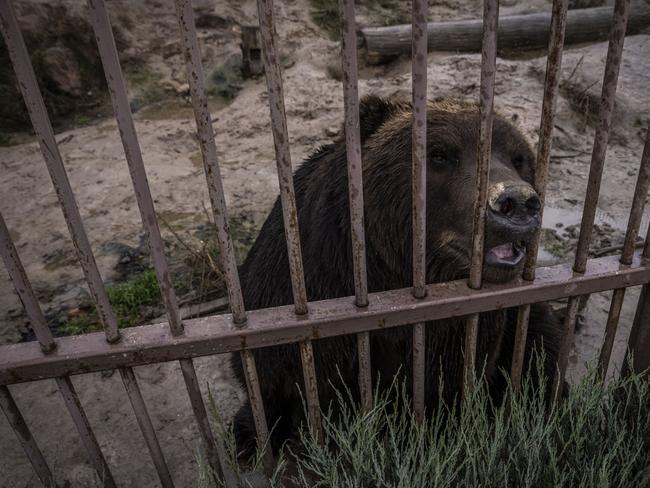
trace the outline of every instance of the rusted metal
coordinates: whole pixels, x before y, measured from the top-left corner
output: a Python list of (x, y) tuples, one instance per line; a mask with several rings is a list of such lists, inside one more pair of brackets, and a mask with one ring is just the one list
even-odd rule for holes
[[(536, 157), (535, 174), (533, 186), (539, 197), (541, 205), (540, 210), (540, 222), (543, 215), (553, 130), (562, 61), (562, 54), (566, 28), (568, 0), (554, 0), (553, 3), (544, 90), (538, 149)], [(516, 336), (511, 369), (511, 380), (514, 387), (518, 389), (523, 368), (525, 347), (530, 309), (530, 305), (526, 305), (518, 311), (516, 330)], [(527, 247), (526, 259), (523, 272), (523, 278), (527, 280), (534, 280), (541, 231), (541, 227), (533, 237)]]
[(639, 298), (635, 316), (628, 342), (628, 347), (622, 370), (622, 375), (626, 376), (633, 372), (637, 374), (647, 373), (650, 369), (650, 284), (646, 284), (642, 288)]
[[(298, 221), (298, 215), (293, 182), (293, 176), (283, 90), (282, 76), (277, 56), (275, 27), (273, 17), (273, 0), (257, 0), (260, 28), (260, 35), (262, 43), (262, 57), (267, 87), (275, 151), (285, 235), (293, 294), (295, 311), (299, 315), (308, 314), (308, 309)], [(302, 342), (300, 346), (305, 386), (305, 393), (310, 419), (310, 425), (316, 438), (322, 439), (322, 433), (316, 376), (312, 347), (311, 342)]]
[[(612, 115), (614, 107), (620, 65), (622, 60), (622, 55), (629, 9), (629, 0), (616, 0), (615, 5), (602, 87), (601, 102), (599, 112), (599, 121), (595, 135), (585, 199), (574, 265), (574, 272), (583, 274), (587, 265), (589, 246), (597, 207), (609, 136)], [(576, 305), (580, 297), (570, 297), (563, 326), (564, 330), (558, 357), (558, 370), (554, 384), (554, 391), (559, 391), (558, 385), (563, 385), (569, 353), (573, 342), (574, 326), (579, 307)]]
[(650, 265), (636, 254), (632, 265), (621, 265), (617, 256), (609, 256), (590, 260), (585, 274), (575, 276), (569, 264), (538, 268), (534, 281), (519, 280), (508, 284), (485, 284), (481, 290), (470, 289), (465, 280), (427, 285), (427, 297), (414, 299), (411, 288), (369, 294), (369, 306), (364, 308), (357, 308), (352, 297), (311, 302), (309, 318), (295, 316), (292, 306), (250, 311), (248, 327), (233, 328), (231, 316), (222, 315), (186, 320), (185, 335), (173, 338), (165, 323), (123, 329), (124, 341), (114, 345), (106, 344), (99, 332), (80, 336), (59, 338), (57, 349), (44, 357), (36, 342), (0, 346), (0, 384), (9, 384), (53, 377), (209, 355), (297, 342), (318, 337), (323, 338), (431, 321), (552, 300), (568, 296), (577, 296), (612, 289), (640, 285), (650, 282)]
[[(626, 232), (624, 244), (620, 260), (622, 264), (629, 264), (633, 258), (636, 240), (640, 227), (646, 200), (650, 186), (650, 126), (646, 135), (646, 140), (640, 166)], [(625, 287), (614, 290), (608, 315), (603, 343), (599, 357), (598, 370), (599, 378), (604, 381), (606, 376), (623, 303), (626, 292)]]
[(139, 426), (142, 433), (163, 488), (173, 488), (174, 484), (157, 437), (134, 373), (133, 368), (119, 368), (120, 374), (135, 415)]
[[(213, 130), (204, 83), (204, 77), (196, 32), (193, 9), (190, 0), (175, 0), (176, 9), (186, 66), (201, 152), (217, 233), (217, 239), (219, 243), (221, 264), (226, 281), (231, 312), (230, 319), (235, 326), (244, 327), (247, 320), (232, 240), (229, 231), (224, 193), (218, 162)], [(256, 426), (258, 430), (258, 441), (268, 437), (264, 408), (260, 395), (252, 395), (249, 387), (249, 397), (256, 416)], [(256, 368), (244, 366), (247, 384), (258, 384)]]
[(345, 130), (348, 176), (348, 185), (351, 223), (352, 250), (354, 269), (354, 278), (356, 303), (360, 307), (366, 306), (368, 302), (365, 244), (362, 166), (360, 134), (357, 49), (356, 26), (354, 8), (354, 0), (339, 0), (339, 6), (341, 37), (341, 48), (345, 118)]
[(0, 408), (3, 412), (22, 446), (36, 474), (44, 487), (48, 488), (56, 486), (55, 480), (49, 467), (45, 459), (10, 392), (6, 386), (0, 386)]
[(293, 174), (291, 161), (281, 72), (277, 57), (273, 16), (273, 0), (257, 0), (262, 46), (262, 58), (264, 66), (272, 124), (272, 129), (275, 151), (285, 234), (292, 285), (294, 302), (296, 313), (302, 315), (307, 313), (307, 301), (298, 222), (298, 217), (293, 180)]
[[(480, 95), (480, 125), (477, 152), (477, 174), (474, 198), (473, 232), (470, 274), (468, 283), (470, 288), (477, 289), (481, 287), (484, 250), (484, 241), (485, 221), (491, 152), (492, 127), (494, 115), (493, 108), (496, 65), (497, 33), (499, 4), (497, 0), (485, 0), (484, 5), (482, 53)], [(471, 388), (472, 383), (466, 381), (474, 375), (476, 349), (476, 341), (478, 334), (479, 316), (468, 316), (466, 326), (464, 353), (464, 385)]]
[(519, 390), (523, 370), (527, 335), (530, 313), (530, 304), (527, 304), (518, 308), (518, 310), (515, 339), (513, 353), (510, 378), (514, 389)]
[(52, 335), (26, 274), (3, 217), (0, 212), (0, 253), (13, 284), (29, 318), (31, 327), (35, 334), (43, 352), (47, 353), (51, 351), (56, 347), (56, 343)]
[(227, 455), (223, 439), (214, 437), (200, 388), (194, 365), (192, 359), (181, 359), (179, 362), (190, 401), (191, 405), (204, 446), (208, 462), (211, 467), (214, 474), (218, 476), (222, 476), (227, 487), (237, 487), (237, 481), (231, 466), (227, 462)]
[[(355, 295), (355, 302), (358, 307), (366, 307), (368, 303), (368, 295), (366, 261), (364, 219), (362, 164), (360, 130), (358, 80), (357, 45), (354, 0), (339, 0), (339, 14), (340, 22), (344, 104), (348, 186)], [(368, 410), (372, 404), (372, 385), (369, 334), (361, 334), (357, 336), (359, 377), (359, 386), (362, 405)]]
[(367, 411), (372, 408), (373, 400), (372, 387), (371, 362), (370, 341), (368, 332), (362, 332), (357, 334), (358, 371), (359, 379), (360, 397), (363, 408)]
[(90, 291), (96, 305), (99, 318), (106, 332), (106, 339), (110, 342), (117, 342), (120, 336), (116, 319), (108, 300), (104, 285), (95, 260), (63, 163), (47, 112), (43, 101), (23, 38), (10, 2), (4, 0), (0, 5), (0, 26), (18, 82), (23, 97), (48, 170), (68, 227), (79, 260)]
[(242, 350), (240, 354), (245, 375), (249, 400), (251, 404), (254, 421), (256, 429), (258, 449), (262, 452), (262, 457), (266, 472), (269, 474), (273, 471), (274, 461), (273, 454), (270, 443), (270, 438), (262, 400), (261, 391), (256, 368), (256, 363), (252, 351), (248, 350)]
[[(122, 72), (107, 11), (103, 0), (88, 0), (90, 15), (106, 77), (116, 119), (130, 172), (136, 198), (147, 237), (154, 267), (161, 292), (172, 334), (176, 336), (183, 333), (183, 326), (180, 315), (177, 298), (172, 284), (167, 261), (164, 252), (164, 247), (144, 166), (142, 155), (134, 125)], [(219, 462), (215, 441), (207, 417), (206, 411), (191, 360), (181, 360), (181, 367), (191, 402), (206, 450), (208, 460), (213, 470), (218, 473), (223, 468), (224, 463)]]
[(160, 232), (138, 140), (130, 108), (125, 84), (109, 19), (104, 0), (87, 0), (90, 17), (109, 90), (113, 108), (130, 173), (138, 206), (149, 245), (152, 261), (172, 332), (176, 335), (181, 334), (183, 328), (179, 312), (178, 301), (172, 283), (164, 251), (164, 245)]
[[(416, 298), (422, 298), (426, 292), (426, 214), (427, 118), (427, 18), (428, 2), (424, 0), (413, 0), (412, 7), (412, 103), (413, 109), (412, 132), (412, 217), (413, 239), (413, 293)], [(425, 332), (424, 323), (414, 325), (413, 336), (413, 398), (415, 415), (420, 419), (424, 419), (424, 385), (425, 379), (424, 366), (425, 344)]]
[(302, 341), (300, 344), (301, 360), (303, 369), (305, 388), (305, 395), (308, 407), (309, 421), (309, 426), (315, 438), (321, 443), (323, 442), (323, 434), (320, 408), (318, 398), (318, 390), (317, 379), (314, 362), (314, 355), (311, 341)]
[(112, 488), (116, 486), (110, 469), (102, 453), (101, 449), (95, 436), (70, 378), (68, 377), (56, 378), (58, 387), (77, 430), (79, 432), (84, 449), (90, 463), (96, 471), (99, 480), (105, 488)]
[(191, 0), (175, 0), (184, 57), (197, 128), (198, 136), (204, 169), (216, 228), (219, 247), (220, 264), (227, 284), (229, 302), (233, 322), (238, 325), (243, 325), (246, 321), (246, 317), (234, 249), (228, 226), (227, 211), (217, 155), (214, 133), (204, 83), (204, 75), (201, 62), (201, 55), (199, 49)]

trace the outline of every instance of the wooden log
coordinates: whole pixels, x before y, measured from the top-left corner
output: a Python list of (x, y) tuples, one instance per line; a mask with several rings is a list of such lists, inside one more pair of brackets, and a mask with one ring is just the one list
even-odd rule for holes
[[(506, 16), (499, 18), (497, 47), (501, 51), (547, 49), (551, 17), (550, 12), (522, 15)], [(465, 52), (480, 52), (482, 35), (482, 19), (428, 23), (428, 51)], [(565, 45), (603, 41), (608, 39), (613, 13), (613, 6), (572, 10), (568, 12)], [(384, 58), (411, 53), (411, 25), (395, 25), (397, 26), (361, 28), (361, 40), (367, 51), (367, 61), (374, 64)], [(631, 7), (626, 35), (636, 34), (650, 25), (650, 5), (644, 2), (634, 2)]]

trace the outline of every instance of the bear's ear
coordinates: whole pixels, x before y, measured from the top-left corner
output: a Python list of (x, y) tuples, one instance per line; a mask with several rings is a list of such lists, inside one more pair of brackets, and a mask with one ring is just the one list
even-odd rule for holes
[(393, 102), (375, 95), (367, 95), (361, 98), (359, 110), (360, 120), (360, 134), (362, 143), (373, 134), (389, 119), (397, 112), (404, 110), (404, 103), (399, 103)]

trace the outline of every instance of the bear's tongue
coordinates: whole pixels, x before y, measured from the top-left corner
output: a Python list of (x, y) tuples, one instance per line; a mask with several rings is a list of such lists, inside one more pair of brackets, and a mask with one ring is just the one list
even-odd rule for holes
[(490, 253), (494, 254), (498, 259), (502, 259), (511, 258), (514, 256), (514, 249), (512, 243), (506, 243), (501, 245), (493, 247), (490, 251)]

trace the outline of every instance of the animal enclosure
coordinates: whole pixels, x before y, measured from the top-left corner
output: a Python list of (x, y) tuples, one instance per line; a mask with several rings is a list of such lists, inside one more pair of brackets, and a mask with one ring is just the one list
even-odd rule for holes
[[(244, 309), (225, 206), (191, 5), (189, 1), (177, 1), (178, 17), (199, 138), (228, 287), (231, 314), (181, 322), (177, 302), (171, 282), (107, 14), (102, 0), (89, 0), (90, 12), (137, 198), (168, 315), (168, 322), (118, 331), (63, 165), (29, 60), (9, 2), (0, 4), (2, 30), (41, 148), (64, 211), (84, 271), (107, 333), (52, 339), (6, 228), (0, 218), (1, 252), (39, 341), (0, 347), (0, 403), (41, 480), (48, 485), (53, 477), (11, 396), (8, 385), (55, 377), (95, 468), (106, 486), (113, 486), (112, 476), (68, 376), (118, 368), (164, 487), (173, 483), (132, 369), (136, 366), (161, 361), (180, 361), (192, 407), (211, 463), (228, 475), (220, 442), (211, 431), (192, 362), (192, 357), (240, 351), (246, 368), (248, 391), (254, 408), (259, 445), (264, 447), (268, 434), (252, 348), (293, 342), (300, 343), (310, 424), (318, 433), (320, 421), (311, 341), (336, 335), (357, 334), (361, 375), (359, 381), (364, 405), (371, 403), (369, 332), (380, 328), (414, 324), (414, 397), (416, 411), (422, 414), (424, 390), (424, 321), (467, 315), (466, 386), (472, 384), (479, 312), (506, 307), (519, 307), (518, 345), (511, 374), (516, 382), (521, 374), (529, 304), (570, 296), (558, 380), (564, 376), (579, 296), (615, 288), (600, 363), (602, 372), (606, 369), (626, 287), (644, 284), (629, 345), (635, 353), (635, 370), (648, 367), (650, 308), (649, 238), (641, 255), (633, 252), (650, 179), (650, 150), (646, 141), (622, 256), (587, 260), (588, 249), (605, 157), (629, 6), (629, 2), (617, 1), (603, 86), (603, 95), (577, 254), (573, 267), (564, 265), (535, 269), (536, 245), (530, 247), (523, 280), (506, 285), (482, 284), (483, 223), (486, 208), (496, 56), (498, 6), (496, 1), (486, 1), (480, 105), (482, 121), (472, 270), (469, 282), (426, 285), (424, 270), (425, 177), (426, 157), (425, 118), (427, 45), (425, 4), (414, 1), (413, 46), (413, 102), (421, 119), (413, 141), (414, 288), (369, 294), (366, 285), (357, 80), (357, 42), (352, 1), (341, 2), (342, 50), (351, 217), (355, 266), (355, 297), (307, 303), (302, 265), (280, 69), (278, 64), (271, 1), (259, 1), (263, 62), (266, 73), (295, 305), (246, 313)], [(544, 196), (566, 18), (566, 2), (554, 2), (535, 185), (540, 197)], [(266, 451), (267, 464), (272, 464), (272, 452)]]

